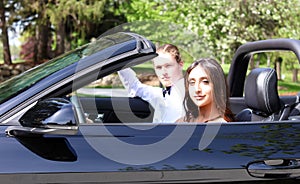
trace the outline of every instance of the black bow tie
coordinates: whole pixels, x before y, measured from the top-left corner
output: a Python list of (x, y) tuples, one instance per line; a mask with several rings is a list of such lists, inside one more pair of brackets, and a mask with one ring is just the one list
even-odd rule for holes
[(170, 95), (171, 90), (171, 86), (170, 86), (166, 87), (166, 88), (162, 90), (163, 94), (163, 96), (164, 98), (166, 94), (169, 94)]

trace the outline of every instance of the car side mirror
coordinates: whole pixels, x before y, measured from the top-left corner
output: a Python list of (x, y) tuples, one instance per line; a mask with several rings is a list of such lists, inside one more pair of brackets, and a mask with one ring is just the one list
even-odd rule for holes
[(69, 101), (65, 99), (61, 98), (50, 98), (43, 100), (39, 101), (31, 108), (26, 112), (23, 115), (19, 120), (22, 127), (18, 126), (9, 127), (6, 131), (8, 135), (12, 134), (13, 135), (19, 134), (18, 135), (30, 133), (37, 134), (63, 134), (63, 135), (67, 134), (69, 135), (76, 134), (78, 130), (78, 120), (73, 104)]

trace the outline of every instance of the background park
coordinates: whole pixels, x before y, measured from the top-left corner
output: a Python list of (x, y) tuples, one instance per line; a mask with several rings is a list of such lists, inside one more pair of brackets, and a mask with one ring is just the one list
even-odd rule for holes
[[(237, 48), (244, 43), (259, 40), (275, 38), (285, 38), (300, 39), (300, 0), (289, 0), (285, 1), (279, 0), (217, 0), (213, 1), (201, 0), (81, 0), (0, 0), (0, 31), (1, 35), (0, 50), (0, 71), (4, 72), (4, 67), (11, 71), (18, 67), (23, 71), (85, 44), (100, 36), (113, 31), (123, 30), (135, 32), (145, 36), (156, 44), (171, 43), (178, 45), (183, 52), (186, 67), (195, 59), (201, 57), (212, 57), (218, 60), (223, 67), (226, 74), (232, 58)], [(299, 64), (295, 56), (288, 53), (279, 56), (275, 54), (264, 54), (253, 57), (251, 67), (259, 65), (273, 66), (280, 71), (279, 93), (299, 92), (298, 73)], [(275, 67), (277, 60), (284, 60), (284, 65), (279, 65), (280, 69)], [(1, 81), (5, 80), (18, 72), (13, 72), (6, 78), (2, 77)], [(144, 69), (150, 69), (152, 65), (144, 64)]]

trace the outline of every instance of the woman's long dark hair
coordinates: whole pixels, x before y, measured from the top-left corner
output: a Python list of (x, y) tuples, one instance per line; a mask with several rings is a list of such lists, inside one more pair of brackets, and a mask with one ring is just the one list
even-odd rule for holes
[(192, 70), (199, 65), (199, 66), (203, 68), (206, 73), (207, 73), (209, 81), (211, 81), (211, 82), (213, 86), (213, 96), (215, 103), (220, 115), (227, 121), (230, 122), (234, 121), (234, 116), (232, 112), (229, 107), (229, 94), (226, 80), (223, 69), (222, 68), (219, 63), (215, 60), (210, 58), (200, 58), (192, 63), (188, 68), (186, 71), (185, 78), (185, 95), (183, 103), (186, 114), (184, 121), (188, 122), (193, 118), (197, 118), (199, 112), (198, 107), (192, 100), (190, 97), (189, 92), (189, 85), (188, 81), (189, 75)]

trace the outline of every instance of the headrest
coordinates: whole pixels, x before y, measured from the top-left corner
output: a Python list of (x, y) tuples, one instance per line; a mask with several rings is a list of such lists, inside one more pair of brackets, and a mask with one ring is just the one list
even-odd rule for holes
[(245, 102), (248, 107), (252, 109), (257, 113), (261, 113), (261, 115), (266, 116), (271, 115), (271, 114), (279, 111), (280, 109), (280, 100), (278, 95), (277, 86), (277, 75), (275, 70), (270, 68), (256, 68), (251, 71), (246, 80), (245, 85), (244, 92), (245, 90)]

